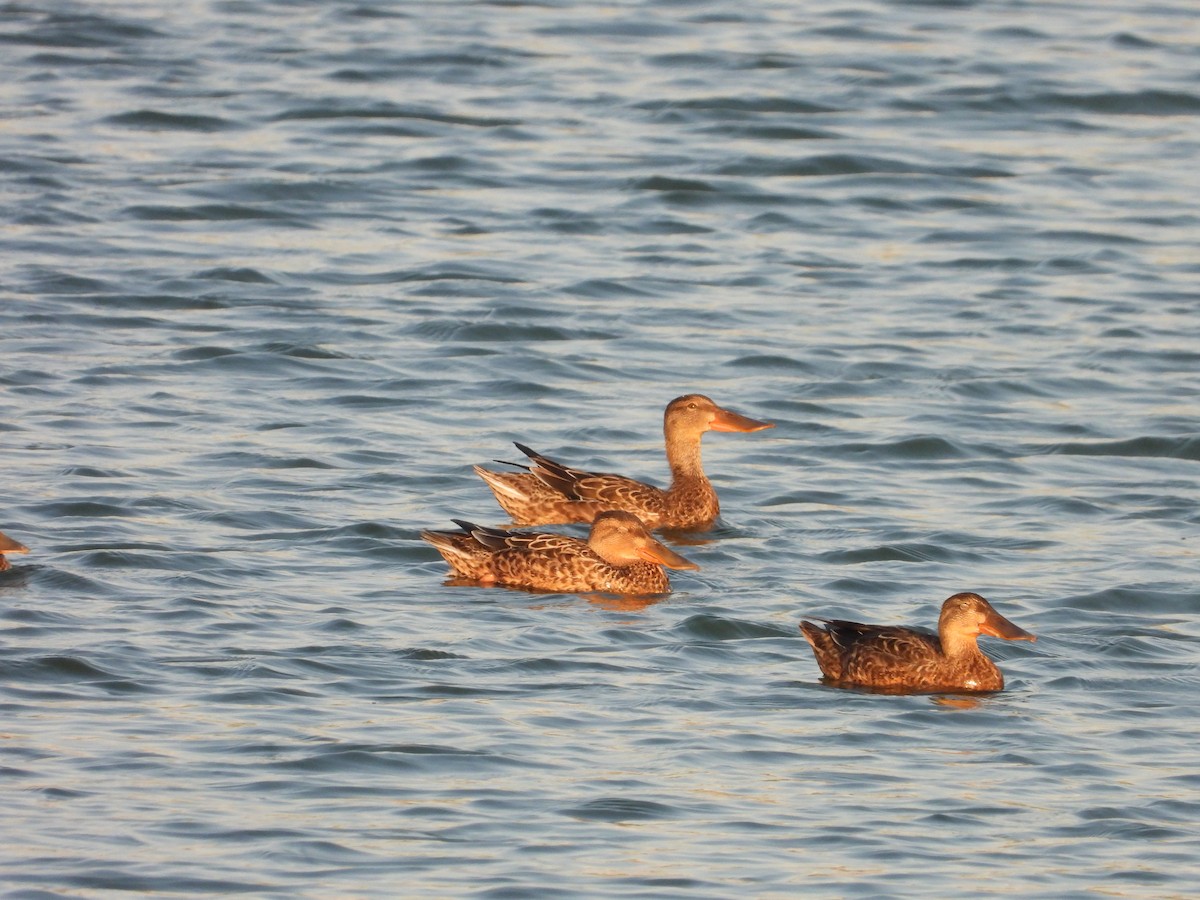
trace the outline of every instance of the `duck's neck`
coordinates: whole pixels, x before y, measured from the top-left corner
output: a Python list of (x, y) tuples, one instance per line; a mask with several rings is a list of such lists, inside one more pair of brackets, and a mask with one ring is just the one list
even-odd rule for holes
[(949, 658), (959, 659), (979, 655), (980, 653), (977, 642), (977, 635), (956, 632), (939, 635), (944, 655)]
[(696, 480), (707, 481), (703, 471), (701, 456), (701, 443), (699, 435), (675, 436), (667, 435), (666, 446), (666, 454), (672, 477), (672, 484)]

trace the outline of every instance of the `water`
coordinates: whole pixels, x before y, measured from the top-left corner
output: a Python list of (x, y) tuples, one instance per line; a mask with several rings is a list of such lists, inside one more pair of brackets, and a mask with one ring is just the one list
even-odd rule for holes
[[(1200, 876), (1197, 576), (1200, 170), (1200, 30), (1191, 3), (744, 2), (57, 2), (5, 4), (0, 17), (0, 425), (5, 495), (0, 528), (33, 550), (0, 578), (2, 896), (527, 897), (1193, 897)], [(444, 585), (446, 566), (416, 535), (457, 517), (504, 522), (471, 465), (514, 456), (514, 438), (570, 462), (663, 481), (660, 410), (682, 392), (699, 391), (777, 428), (705, 439), (705, 461), (724, 503), (715, 532), (680, 548), (703, 569), (675, 574), (672, 597), (649, 604)], [(826, 688), (796, 625), (803, 615), (931, 625), (946, 595), (977, 589), (1039, 642), (985, 642), (1008, 678), (1008, 691), (979, 701), (870, 695)]]

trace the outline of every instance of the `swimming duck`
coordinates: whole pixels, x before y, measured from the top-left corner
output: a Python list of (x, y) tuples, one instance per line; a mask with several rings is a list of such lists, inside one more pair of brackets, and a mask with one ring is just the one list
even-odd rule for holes
[(944, 602), (939, 619), (937, 635), (907, 627), (870, 625), (838, 620), (822, 620), (823, 627), (804, 620), (800, 626), (826, 679), (841, 686), (878, 688), (900, 692), (949, 691), (1001, 691), (1004, 686), (1003, 674), (976, 644), (980, 633), (1010, 640), (1033, 640), (1037, 638), (1004, 618), (984, 598), (973, 592), (955, 593)]
[(619, 475), (590, 472), (572, 468), (540, 454), (517, 442), (516, 446), (533, 462), (524, 473), (501, 473), (475, 466), (475, 471), (486, 481), (500, 504), (518, 525), (530, 525), (593, 521), (601, 511), (617, 509), (635, 513), (650, 530), (662, 528), (700, 530), (710, 527), (720, 511), (717, 496), (701, 465), (701, 437), (706, 431), (751, 432), (773, 427), (772, 423), (757, 421), (721, 407), (705, 395), (689, 394), (670, 401), (663, 416), (666, 453), (672, 476), (671, 484), (666, 490)]
[(421, 537), (433, 545), (449, 563), (455, 575), (476, 580), (483, 584), (504, 584), (515, 587), (560, 592), (605, 592), (617, 594), (652, 594), (669, 592), (670, 584), (663, 565), (674, 569), (696, 569), (700, 568), (653, 538), (635, 515), (619, 511), (607, 511), (596, 516), (587, 541), (559, 534), (540, 532), (514, 532), (480, 526), (461, 520), (452, 520), (463, 529), (459, 532), (422, 531)]
[(24, 553), (29, 552), (29, 548), (0, 532), (0, 571), (4, 571), (11, 568), (11, 564), (5, 557), (5, 553)]

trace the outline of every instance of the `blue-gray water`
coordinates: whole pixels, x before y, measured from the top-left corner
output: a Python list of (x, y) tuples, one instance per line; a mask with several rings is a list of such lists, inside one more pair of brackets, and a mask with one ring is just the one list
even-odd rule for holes
[[(39, 2), (0, 6), (0, 529), (33, 549), (0, 578), (0, 888), (3, 898), (157, 896), (586, 898), (1193, 897), (1200, 880), (1200, 572), (1196, 563), (1200, 494), (1200, 25), (1191, 0), (1030, 3), (753, 0), (572, 2)], [(514, 456), (513, 438), (571, 462), (662, 481), (661, 407), (689, 390), (778, 425), (772, 432), (707, 436), (704, 457), (724, 502), (712, 539), (680, 548), (703, 569), (675, 574), (675, 594), (649, 606), (445, 585), (446, 565), (416, 535), (457, 517), (506, 522), (471, 465)], [(977, 589), (1039, 642), (984, 641), (1008, 676), (1008, 691), (968, 704), (828, 689), (796, 627), (802, 615), (932, 624), (942, 598)]]

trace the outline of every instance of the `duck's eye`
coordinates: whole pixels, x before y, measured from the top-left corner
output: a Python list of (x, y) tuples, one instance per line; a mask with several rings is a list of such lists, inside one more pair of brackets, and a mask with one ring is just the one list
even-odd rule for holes
[(690, 402), (687, 408), (691, 410), (693, 410), (697, 409), (697, 404), (694, 402)]

